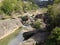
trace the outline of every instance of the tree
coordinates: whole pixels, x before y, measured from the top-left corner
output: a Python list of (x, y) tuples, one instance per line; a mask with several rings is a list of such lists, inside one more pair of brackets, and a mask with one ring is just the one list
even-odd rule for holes
[[(48, 15), (52, 18), (52, 22), (58, 27), (54, 28), (49, 37), (49, 40), (47, 44), (50, 45), (60, 45), (59, 41), (60, 43), (60, 5), (59, 7), (60, 3), (55, 3), (57, 4), (54, 3), (53, 5), (48, 7)], [(56, 1), (57, 1), (58, 0), (56, 0)]]
[(32, 27), (37, 29), (41, 29), (41, 24), (42, 24), (40, 20), (36, 20), (33, 24)]
[(60, 4), (54, 4), (54, 5), (49, 7), (48, 10), (48, 15), (50, 15), (51, 16), (53, 21), (56, 25), (60, 25), (60, 5), (59, 7)]
[(60, 3), (60, 0), (54, 0), (54, 3)]

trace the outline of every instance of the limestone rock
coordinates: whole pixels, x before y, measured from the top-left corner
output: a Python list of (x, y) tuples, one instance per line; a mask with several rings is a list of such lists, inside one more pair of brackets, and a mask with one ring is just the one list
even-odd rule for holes
[(11, 32), (22, 26), (22, 24), (19, 19), (8, 19), (4, 20), (0, 20), (0, 38), (3, 37), (4, 37), (10, 33)]

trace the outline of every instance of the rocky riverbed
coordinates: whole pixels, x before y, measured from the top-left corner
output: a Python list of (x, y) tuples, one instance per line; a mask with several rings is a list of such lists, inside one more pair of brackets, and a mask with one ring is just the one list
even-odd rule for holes
[[(51, 26), (52, 26), (50, 22), (48, 23), (48, 21), (49, 20), (48, 17), (45, 17), (45, 15), (42, 14), (37, 14), (37, 15), (28, 16), (28, 15), (14, 19), (11, 19), (11, 20), (10, 19), (8, 21), (2, 20), (5, 21), (2, 25), (4, 24), (5, 27), (4, 27), (4, 31), (6, 29), (7, 32), (9, 30), (11, 29), (11, 30), (17, 28), (17, 27), (21, 27), (22, 26), (22, 29), (21, 29), (22, 31), (16, 37), (10, 40), (8, 43), (8, 45), (41, 45), (41, 44), (44, 44), (47, 40), (51, 30)], [(35, 24), (36, 21), (39, 21), (40, 24), (39, 24), (40, 27), (38, 28), (36, 28), (32, 26)], [(55, 28), (54, 27), (52, 29)], [(5, 25), (5, 24), (7, 24)], [(7, 27), (6, 26), (7, 25)], [(21, 20), (20, 20), (21, 19)], [(48, 20), (47, 19), (48, 19)], [(50, 20), (51, 21), (51, 20)], [(1, 21), (2, 22), (2, 21)], [(38, 24), (38, 23), (37, 23)], [(36, 25), (35, 25), (36, 26)], [(8, 27), (9, 27), (9, 28)], [(7, 29), (8, 28), (8, 29)], [(12, 28), (12, 29), (11, 28)], [(6, 34), (7, 34), (7, 33)]]
[(20, 32), (16, 37), (15, 37), (8, 42), (8, 45), (17, 45), (24, 40), (23, 33), (25, 32), (21, 31)]
[(22, 41), (24, 40), (23, 33), (30, 31), (32, 31), (34, 29), (30, 26), (22, 26), (22, 28), (19, 34), (15, 37), (9, 41), (8, 45), (19, 45), (20, 42), (24, 42)]

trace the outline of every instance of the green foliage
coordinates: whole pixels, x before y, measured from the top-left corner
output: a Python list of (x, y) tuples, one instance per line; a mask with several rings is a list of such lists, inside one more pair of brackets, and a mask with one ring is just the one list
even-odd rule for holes
[(38, 19), (32, 26), (37, 29), (41, 29), (41, 23)]
[(54, 3), (60, 3), (60, 0), (54, 0)]
[(49, 14), (52, 18), (55, 24), (60, 25), (60, 5), (59, 7), (60, 4), (54, 4), (54, 5), (49, 7), (48, 10), (48, 16)]
[(52, 31), (50, 36), (49, 39), (48, 44), (51, 45), (56, 45), (60, 44), (59, 41), (60, 43), (60, 28), (59, 27), (55, 27), (57, 28), (53, 29), (53, 31)]
[(35, 0), (25, 0), (33, 3), (35, 3), (33, 1)]
[(48, 7), (48, 15), (50, 15), (51, 16), (53, 21), (51, 22), (55, 23), (58, 27), (57, 27), (54, 29), (53, 30), (51, 33), (50, 38), (49, 36), (49, 40), (47, 44), (48, 45), (60, 45), (60, 26), (59, 28), (60, 24), (60, 5), (59, 7), (60, 3), (59, 2), (60, 0), (55, 0), (55, 3), (51, 6)]
[(15, 7), (15, 5), (17, 2), (17, 0), (11, 0), (13, 1), (9, 0), (4, 0), (3, 3), (2, 7), (1, 5), (1, 9), (4, 13), (8, 14), (12, 13)]
[(56, 40), (60, 40), (60, 28), (58, 27), (56, 27), (52, 32), (53, 39), (54, 38), (56, 38)]
[(33, 5), (31, 1), (26, 1), (26, 3), (22, 0), (5, 0), (2, 2), (2, 6), (0, 6), (1, 11), (2, 11), (7, 14), (11, 14), (14, 10), (14, 12), (19, 12), (17, 11), (23, 12), (33, 10), (37, 9), (39, 7), (37, 5), (33, 3)]

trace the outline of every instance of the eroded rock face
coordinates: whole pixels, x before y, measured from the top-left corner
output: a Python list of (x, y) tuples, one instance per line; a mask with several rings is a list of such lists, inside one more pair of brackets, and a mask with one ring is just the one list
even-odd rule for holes
[(1, 39), (13, 31), (14, 31), (20, 27), (22, 26), (22, 24), (19, 19), (8, 19), (4, 20), (0, 20), (0, 39)]

